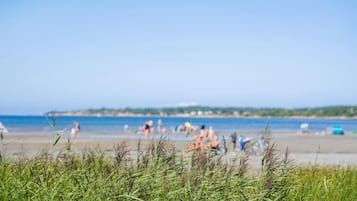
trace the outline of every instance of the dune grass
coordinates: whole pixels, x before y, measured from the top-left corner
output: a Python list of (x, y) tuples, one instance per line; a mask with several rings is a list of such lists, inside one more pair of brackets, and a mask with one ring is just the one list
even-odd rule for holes
[(291, 196), (290, 195), (291, 200), (334, 200), (349, 200), (353, 201), (357, 200), (357, 168), (349, 166), (349, 167), (336, 166), (334, 167), (313, 167), (297, 168), (291, 175), (291, 180), (296, 182), (292, 189)]
[(113, 153), (107, 154), (98, 149), (87, 150), (82, 153), (75, 153), (70, 150), (70, 146), (59, 154), (42, 153), (30, 158), (7, 159), (1, 156), (0, 169), (0, 200), (7, 200), (215, 200), (334, 200), (357, 200), (357, 167), (295, 167), (291, 164), (286, 156), (280, 157), (272, 144), (268, 147), (263, 158), (261, 171), (254, 174), (250, 172), (248, 164), (249, 156), (242, 156), (237, 164), (224, 161), (222, 157), (217, 155), (196, 153), (186, 156), (177, 153), (174, 146), (168, 141), (160, 140), (143, 147), (139, 142), (134, 151), (125, 142), (115, 145)]

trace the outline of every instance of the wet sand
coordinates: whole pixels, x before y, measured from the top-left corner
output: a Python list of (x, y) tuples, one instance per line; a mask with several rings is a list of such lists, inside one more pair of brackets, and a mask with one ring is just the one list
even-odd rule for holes
[[(1, 143), (1, 152), (5, 157), (24, 156), (30, 157), (42, 151), (49, 151), (54, 153), (58, 152), (65, 147), (70, 136), (72, 149), (79, 152), (85, 150), (99, 148), (104, 151), (109, 153), (113, 151), (114, 145), (119, 144), (125, 141), (135, 153), (139, 139), (143, 147), (154, 139), (159, 139), (161, 135), (152, 135), (147, 138), (140, 134), (126, 134), (118, 132), (82, 132), (80, 138), (76, 140), (67, 133), (63, 134), (57, 145), (53, 146), (56, 136), (54, 132), (26, 132), (22, 133), (5, 133), (4, 138)], [(295, 133), (272, 133), (272, 141), (281, 154), (288, 148), (289, 153), (289, 157), (295, 164), (302, 165), (357, 165), (357, 135), (334, 136), (332, 135), (321, 136), (315, 135), (298, 135)], [(175, 146), (178, 153), (182, 153), (191, 143), (191, 137), (186, 138), (185, 134), (171, 134), (167, 136)], [(233, 145), (230, 141), (228, 133), (218, 132), (216, 134), (224, 135), (227, 140), (228, 151), (224, 158), (229, 162), (239, 157), (240, 152), (233, 150)], [(251, 165), (257, 167), (261, 161), (261, 156), (251, 156), (249, 159)]]

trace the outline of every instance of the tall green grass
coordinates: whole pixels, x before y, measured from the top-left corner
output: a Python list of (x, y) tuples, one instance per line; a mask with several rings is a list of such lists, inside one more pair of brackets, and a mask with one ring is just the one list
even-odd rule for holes
[(139, 142), (134, 151), (125, 143), (115, 145), (113, 153), (107, 154), (99, 149), (86, 150), (82, 153), (72, 152), (70, 148), (65, 149), (58, 155), (43, 153), (28, 159), (21, 158), (15, 159), (2, 158), (0, 165), (0, 200), (7, 200), (216, 200), (353, 200), (357, 200), (357, 169), (353, 167), (294, 167), (287, 158), (287, 154), (283, 158), (279, 156), (273, 145), (269, 146), (264, 155), (260, 172), (252, 174), (248, 164), (249, 160), (248, 156), (242, 156), (238, 163), (226, 162), (223, 157), (219, 155), (195, 153), (189, 156), (178, 154), (175, 148), (169, 141), (160, 140), (144, 146)]
[(295, 184), (289, 197), (292, 200), (323, 200), (334, 201), (338, 200), (345, 201), (357, 201), (357, 168), (349, 166), (348, 167), (338, 166), (334, 167), (311, 167), (297, 168), (291, 175), (291, 180), (295, 181)]

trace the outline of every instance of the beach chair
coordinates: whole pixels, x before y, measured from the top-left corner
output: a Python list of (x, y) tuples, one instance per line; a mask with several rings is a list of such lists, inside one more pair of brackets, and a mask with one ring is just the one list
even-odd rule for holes
[(332, 134), (335, 135), (344, 135), (344, 129), (340, 126), (332, 126)]

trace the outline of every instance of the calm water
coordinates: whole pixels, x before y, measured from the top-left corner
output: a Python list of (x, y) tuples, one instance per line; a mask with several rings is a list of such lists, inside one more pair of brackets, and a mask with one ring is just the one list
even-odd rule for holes
[[(357, 131), (357, 120), (325, 119), (295, 119), (273, 118), (193, 118), (171, 117), (57, 117), (56, 122), (56, 129), (72, 128), (74, 119), (80, 123), (82, 131), (122, 131), (126, 123), (128, 125), (130, 130), (137, 130), (139, 126), (143, 125), (145, 121), (152, 120), (156, 123), (159, 118), (163, 121), (163, 126), (168, 129), (172, 129), (179, 125), (181, 125), (188, 121), (197, 126), (204, 124), (208, 126), (212, 126), (215, 130), (228, 131), (263, 131), (265, 127), (268, 123), (272, 131), (279, 132), (295, 132), (299, 130), (301, 123), (309, 123), (311, 132), (319, 132), (335, 125), (339, 125), (343, 127), (347, 133)], [(43, 116), (0, 116), (0, 122), (2, 122), (10, 132), (18, 132), (49, 131), (53, 129), (49, 126), (50, 118)]]

